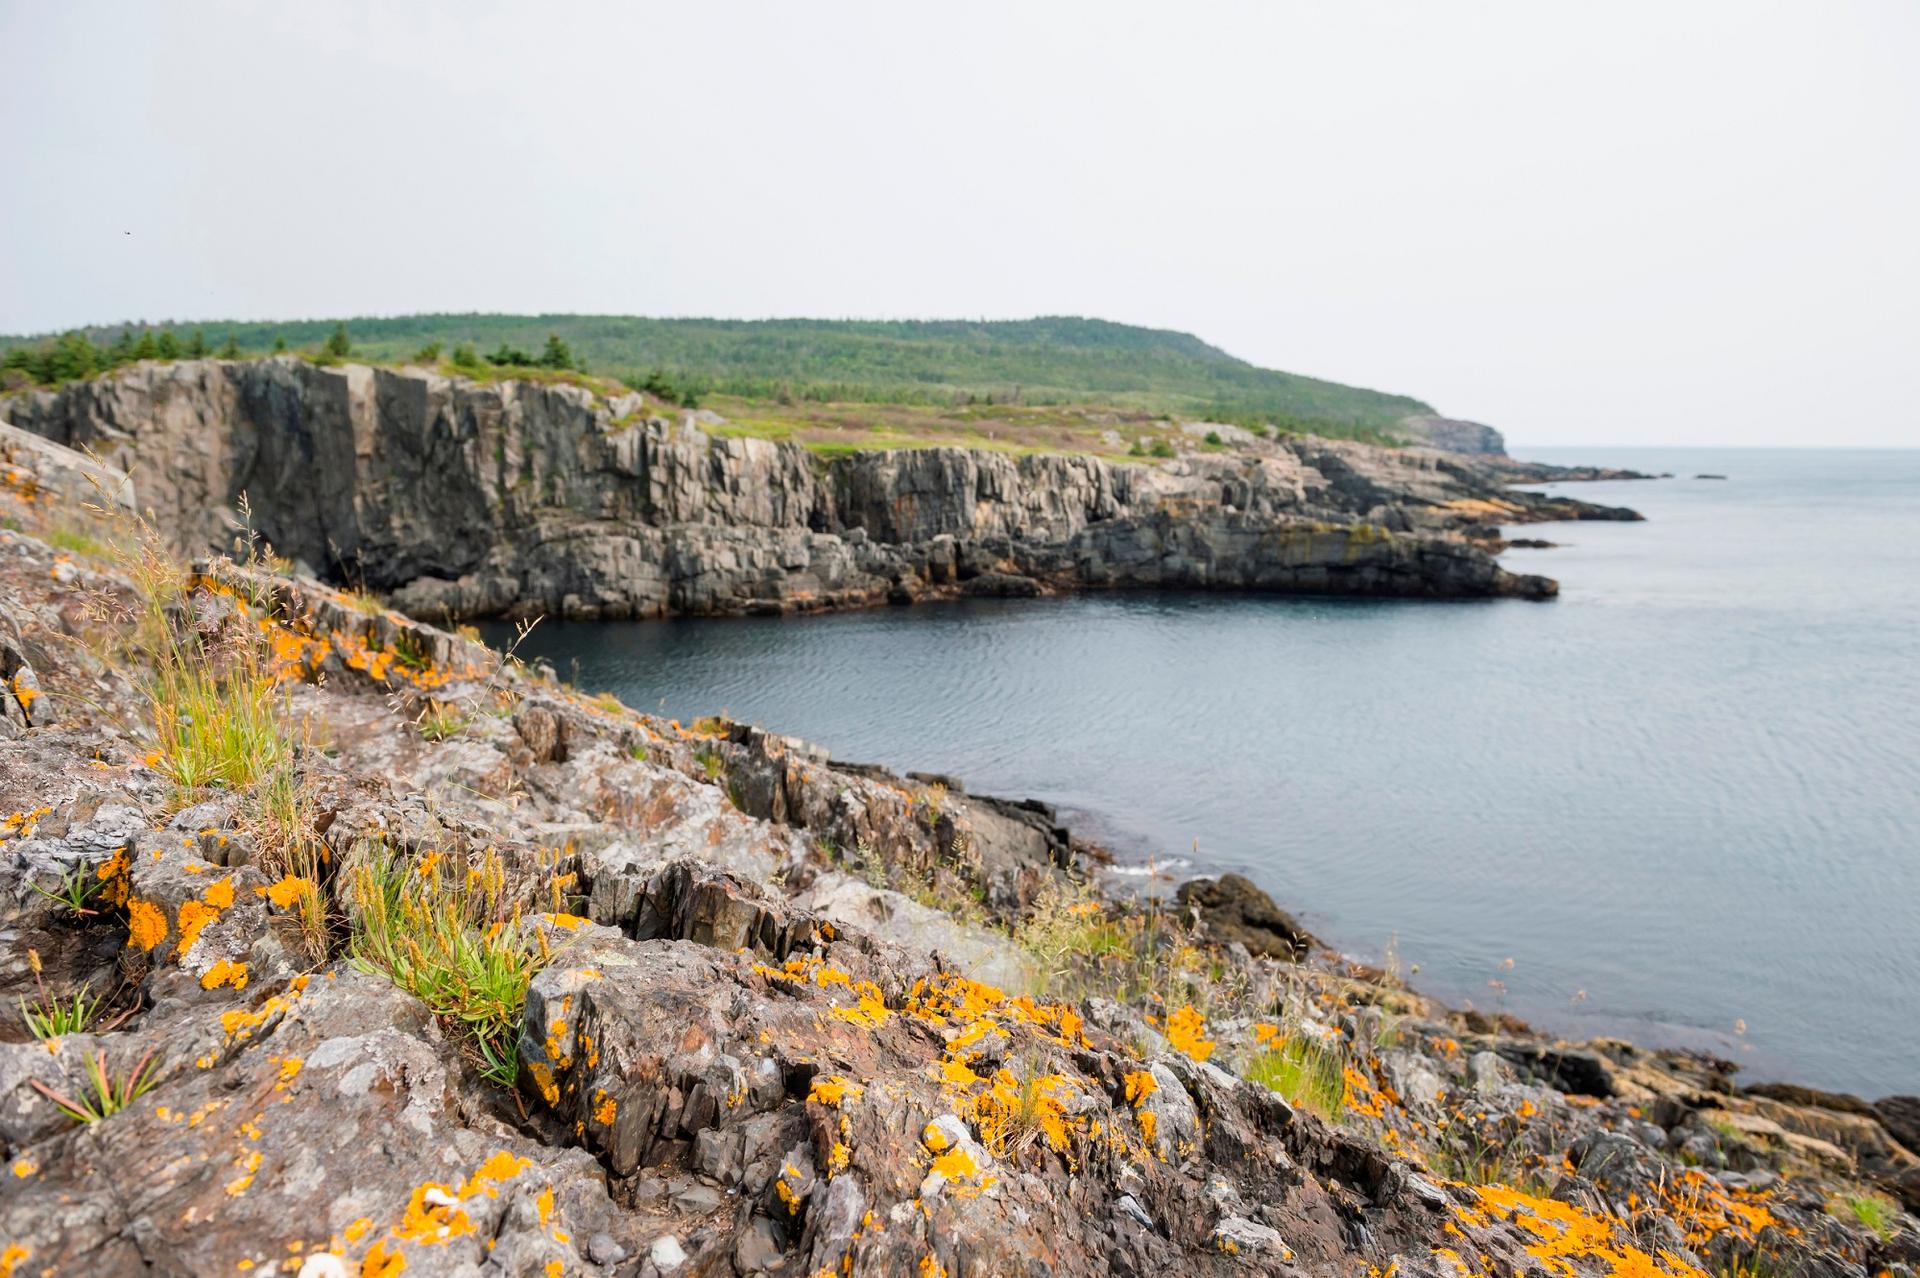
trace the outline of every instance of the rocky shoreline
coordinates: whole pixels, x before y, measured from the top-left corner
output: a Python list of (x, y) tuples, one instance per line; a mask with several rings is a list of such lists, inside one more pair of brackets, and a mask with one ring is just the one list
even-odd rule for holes
[[(1396, 976), (1333, 955), (1244, 880), (1195, 881), (1171, 901), (1113, 899), (1093, 885), (1088, 852), (1043, 805), (983, 799), (946, 778), (899, 776), (743, 724), (665, 721), (567, 687), (478, 644), (284, 569), (172, 561), (159, 538), (78, 513), (91, 481), (16, 450), (0, 467), (0, 1101), (0, 1273), (24, 1274), (639, 1275), (1349, 1274), (1354, 1275), (1912, 1275), (1920, 1264), (1920, 1102), (1738, 1085), (1724, 1062), (1610, 1040), (1570, 1043), (1425, 999)], [(43, 1033), (77, 992), (91, 1013)], [(247, 727), (242, 749), (210, 750), (228, 727)]]
[(1081, 589), (1179, 589), (1438, 597), (1552, 597), (1550, 578), (1510, 573), (1497, 564), (1498, 524), (1567, 519), (1639, 519), (1635, 512), (1511, 489), (1507, 460), (1298, 437), (1264, 441), (1241, 431), (1231, 449), (1195, 448), (1165, 464), (942, 447), (824, 457), (792, 444), (737, 437), (639, 393), (604, 394), (578, 386), (477, 382), (418, 369), (324, 366), (281, 358), (137, 365), (93, 381), (12, 396), (3, 405), (16, 426), (134, 472), (161, 528), (185, 547), (230, 549), (244, 527), (333, 584), (371, 588), (414, 615), (443, 619), (542, 615), (574, 619), (799, 612), (979, 594), (1022, 596)]

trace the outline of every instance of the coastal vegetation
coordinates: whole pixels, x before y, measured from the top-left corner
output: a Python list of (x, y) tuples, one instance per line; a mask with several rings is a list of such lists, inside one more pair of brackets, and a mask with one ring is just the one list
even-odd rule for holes
[(1176, 416), (1240, 424), (1256, 430), (1389, 439), (1401, 417), (1432, 411), (1418, 400), (1258, 367), (1184, 333), (1071, 317), (1010, 321), (743, 321), (607, 316), (466, 314), (261, 323), (217, 321), (188, 327), (184, 339), (174, 326), (102, 326), (46, 337), (0, 337), (0, 372), (38, 385), (56, 385), (141, 360), (260, 356), (290, 349), (323, 362), (442, 363), (470, 375), (492, 370), (598, 373), (682, 407), (699, 407), (719, 397), (765, 405), (775, 420), (806, 406), (857, 405), (949, 410), (1090, 407), (1150, 417)]

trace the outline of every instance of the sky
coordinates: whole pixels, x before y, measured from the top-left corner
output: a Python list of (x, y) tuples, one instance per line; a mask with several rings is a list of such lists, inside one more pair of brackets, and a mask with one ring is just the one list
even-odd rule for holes
[(1514, 443), (1920, 445), (1920, 4), (1905, 0), (1354, 3), (733, 3), (114, 4), (1, 0), (0, 333), (142, 319), (289, 318), (468, 310), (665, 315), (992, 318), (1072, 313), (1190, 331), (1254, 363), (1417, 396), (1448, 413), (1497, 424)]

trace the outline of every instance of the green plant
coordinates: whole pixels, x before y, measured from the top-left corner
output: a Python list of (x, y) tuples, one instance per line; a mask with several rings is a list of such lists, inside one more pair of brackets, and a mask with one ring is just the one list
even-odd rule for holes
[(262, 869), (276, 881), (269, 892), (283, 909), (290, 904), (297, 919), (304, 948), (315, 963), (327, 960), (334, 936), (322, 885), (328, 857), (317, 828), (318, 816), (311, 783), (299, 775), (290, 760), (261, 779), (247, 798), (248, 823), (260, 850)]
[(123, 1079), (116, 1082), (107, 1067), (104, 1049), (87, 1058), (86, 1070), (91, 1093), (74, 1098), (50, 1088), (37, 1080), (29, 1080), (30, 1084), (70, 1117), (84, 1124), (101, 1121), (125, 1109), (156, 1086), (160, 1080), (154, 1060), (156, 1049), (150, 1048)]
[(57, 891), (48, 889), (35, 882), (31, 883), (34, 890), (45, 898), (65, 906), (77, 916), (86, 917), (95, 913), (89, 902), (105, 887), (105, 883), (89, 865), (82, 864), (77, 866), (63, 878)]
[(1329, 1120), (1336, 1118), (1344, 1107), (1345, 1087), (1343, 1058), (1338, 1045), (1319, 1041), (1303, 1030), (1276, 1039), (1268, 1049), (1248, 1061), (1241, 1070), (1242, 1076)]
[(386, 611), (386, 605), (377, 595), (363, 588), (350, 592), (348, 596), (349, 602), (356, 612), (369, 616), (382, 616)]
[(352, 353), (352, 343), (345, 322), (337, 322), (327, 339), (323, 348), (324, 353), (336, 360), (348, 358)]
[(424, 644), (410, 631), (402, 630), (395, 637), (392, 648), (395, 662), (403, 668), (416, 671), (425, 671), (430, 665), (430, 655)]
[(1171, 458), (1176, 456), (1176, 451), (1170, 442), (1162, 438), (1154, 441), (1149, 450), (1150, 455), (1156, 458)]
[(1837, 1199), (1837, 1210), (1830, 1209), (1834, 1215), (1843, 1219), (1849, 1216), (1860, 1225), (1881, 1238), (1890, 1238), (1895, 1230), (1900, 1209), (1890, 1200), (1877, 1194), (1851, 1193)]
[(1209, 446), (1217, 448), (1224, 446), (1224, 440), (1217, 430), (1209, 430), (1204, 437), (1204, 442)]
[(23, 1020), (35, 1038), (44, 1041), (82, 1032), (95, 1020), (104, 1001), (103, 997), (92, 996), (90, 983), (66, 999), (47, 996), (43, 988), (37, 1006), (29, 1005), (24, 998), (19, 1004)]
[(519, 909), (506, 899), (504, 871), (497, 855), (489, 851), (476, 863), (463, 863), (433, 851), (408, 864), (384, 849), (365, 854), (349, 873), (350, 953), (355, 967), (385, 975), (463, 1037), (483, 1077), (507, 1087), (517, 1081), (519, 1026), (530, 982), (552, 956), (543, 934), (523, 925)]
[(443, 348), (441, 341), (436, 340), (427, 343), (414, 353), (414, 361), (423, 364), (434, 364), (439, 361)]
[(415, 725), (423, 739), (434, 742), (445, 740), (459, 733), (469, 723), (469, 715), (458, 706), (430, 698), (425, 707), (415, 721)]
[(71, 553), (96, 558), (106, 556), (110, 549), (107, 544), (87, 532), (71, 527), (53, 527), (45, 532), (44, 539), (50, 547)]
[(703, 748), (694, 753), (694, 760), (701, 768), (709, 780), (716, 780), (725, 772), (725, 761), (718, 751), (710, 748)]

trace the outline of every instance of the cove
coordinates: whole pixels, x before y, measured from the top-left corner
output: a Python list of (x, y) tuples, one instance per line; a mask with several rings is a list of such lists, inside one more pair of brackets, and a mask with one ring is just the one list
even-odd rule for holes
[(1545, 458), (1675, 472), (1676, 480), (1564, 486), (1584, 498), (1643, 509), (1648, 524), (1537, 524), (1523, 531), (1563, 544), (1504, 556), (1509, 568), (1558, 577), (1563, 597), (1553, 605), (1139, 594), (958, 602), (815, 617), (538, 626), (520, 652), (549, 659), (564, 679), (682, 719), (718, 711), (826, 745), (839, 758), (954, 774), (976, 792), (1045, 799), (1123, 859), (1245, 872), (1327, 940), (1369, 959), (1393, 944), (1420, 988), (1455, 1003), (1505, 1010), (1566, 1034), (1696, 1046), (1735, 1060), (1748, 1080), (1776, 1077), (1871, 1095), (1914, 1089), (1920, 1046), (1920, 860), (1920, 454), (1901, 452), (1585, 450)]

